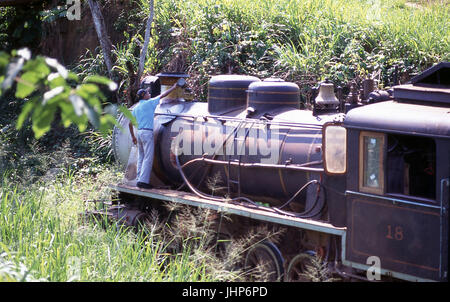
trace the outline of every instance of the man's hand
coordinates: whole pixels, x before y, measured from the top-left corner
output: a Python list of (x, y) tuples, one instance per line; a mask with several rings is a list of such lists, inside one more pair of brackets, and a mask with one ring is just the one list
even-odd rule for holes
[(133, 144), (136, 145), (137, 145), (137, 140), (134, 134), (133, 125), (130, 120), (129, 125), (129, 129), (132, 139)]
[(167, 90), (160, 94), (159, 96), (161, 99), (166, 97), (167, 96), (174, 90), (178, 87), (177, 83), (174, 84), (174, 85)]

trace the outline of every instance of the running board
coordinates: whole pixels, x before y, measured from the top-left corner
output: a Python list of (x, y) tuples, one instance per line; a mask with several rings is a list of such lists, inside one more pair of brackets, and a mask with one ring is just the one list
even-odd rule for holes
[(224, 202), (213, 201), (199, 197), (191, 193), (180, 191), (161, 189), (144, 189), (124, 184), (112, 185), (109, 187), (116, 191), (145, 197), (149, 198), (204, 208), (226, 213), (233, 214), (258, 220), (263, 221), (310, 230), (333, 235), (344, 236), (346, 232), (346, 227), (336, 227), (328, 223), (314, 220), (294, 217), (266, 211), (258, 209), (254, 209), (241, 205), (232, 204)]

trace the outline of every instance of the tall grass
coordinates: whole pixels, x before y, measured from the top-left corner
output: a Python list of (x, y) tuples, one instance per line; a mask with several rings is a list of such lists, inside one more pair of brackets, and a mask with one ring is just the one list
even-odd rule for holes
[(265, 228), (250, 229), (248, 233), (239, 238), (222, 238), (217, 232), (214, 216), (222, 214), (170, 203), (166, 205), (168, 216), (152, 209), (151, 218), (139, 231), (128, 228), (117, 222), (112, 222), (105, 217), (91, 220), (80, 214), (97, 207), (95, 203), (86, 201), (111, 200), (116, 198), (109, 188), (107, 184), (116, 183), (124, 176), (113, 167), (105, 167), (100, 173), (86, 177), (86, 174), (70, 171), (55, 178), (24, 184), (16, 181), (15, 176), (4, 173), (0, 182), (0, 281), (50, 281), (54, 282), (81, 281), (123, 282), (132, 281), (142, 282), (245, 281), (249, 276), (249, 272), (243, 272), (243, 258), (252, 245), (267, 239), (276, 240), (281, 231), (272, 231)]
[[(144, 74), (155, 74), (162, 72), (184, 72), (190, 74), (189, 85), (197, 99), (205, 101), (207, 97), (207, 83), (212, 75), (227, 73), (256, 75), (261, 78), (278, 77), (298, 83), (304, 96), (309, 97), (308, 89), (326, 78), (343, 87), (349, 88), (349, 82), (354, 80), (358, 83), (364, 78), (369, 76), (378, 78), (381, 87), (391, 86), (394, 70), (398, 67), (401, 83), (405, 82), (428, 67), (441, 61), (450, 61), (450, 4), (445, 0), (244, 0), (160, 0), (155, 3), (154, 23)], [(133, 0), (134, 9), (122, 13), (116, 24), (116, 28), (123, 28), (126, 22), (125, 40), (113, 48), (116, 60), (114, 70), (120, 93), (125, 91), (129, 84), (126, 62), (131, 62), (136, 70), (139, 49), (143, 42), (145, 23), (149, 13), (149, 5), (147, 0)], [(87, 53), (74, 70), (82, 77), (95, 71), (106, 73), (100, 54), (94, 55)]]
[(70, 173), (49, 183), (36, 183), (25, 188), (18, 185), (9, 179), (8, 175), (2, 175), (0, 193), (0, 280), (7, 281), (209, 281), (229, 279), (231, 275), (218, 270), (216, 275), (210, 268), (207, 254), (195, 255), (188, 248), (175, 255), (167, 253), (167, 243), (159, 240), (159, 236), (149, 236), (145, 232), (136, 233), (122, 227), (118, 224), (107, 224), (104, 228), (94, 223), (83, 223), (78, 215), (91, 206), (82, 201), (97, 199), (112, 198), (106, 184), (117, 180), (118, 176), (108, 170), (98, 175), (97, 179), (85, 178), (81, 179)]
[[(155, 3), (154, 24), (144, 73), (155, 74), (162, 72), (185, 72), (191, 74), (188, 83), (194, 94), (200, 100), (207, 100), (207, 82), (212, 75), (227, 73), (256, 75), (261, 78), (278, 77), (298, 83), (303, 93), (327, 77), (337, 85), (349, 88), (349, 81), (358, 81), (367, 76), (377, 77), (382, 87), (391, 86), (394, 69), (398, 67), (401, 83), (405, 82), (428, 67), (441, 61), (450, 61), (450, 6), (446, 0), (252, 0), (245, 1), (234, 0), (160, 0)], [(114, 69), (120, 79), (120, 92), (128, 86), (125, 62), (130, 61), (137, 67), (137, 51), (143, 40), (146, 19), (149, 14), (148, 0), (134, 0), (135, 8), (124, 13), (118, 23), (128, 23), (125, 41), (115, 47), (116, 65)], [(92, 70), (98, 70), (99, 58), (91, 55), (80, 63), (80, 74), (88, 73)]]
[(191, 0), (187, 1), (161, 0), (156, 5), (155, 34), (166, 42), (160, 44), (159, 69), (170, 69), (170, 59), (178, 55), (185, 55), (184, 69), (196, 78), (193, 85), (201, 97), (205, 97), (205, 83), (211, 75), (221, 73), (241, 73), (252, 74), (262, 77), (277, 76), (297, 82), (301, 85), (310, 85), (328, 77), (342, 86), (354, 78), (381, 73), (381, 84), (389, 86), (394, 66), (398, 65), (403, 81), (435, 63), (450, 60), (450, 7), (446, 1), (422, 1), (412, 6), (407, 0), (258, 0), (241, 1), (235, 0)]
[[(81, 214), (96, 207), (90, 200), (109, 200), (116, 198), (107, 185), (118, 182), (123, 176), (113, 168), (106, 168), (95, 177), (86, 177), (82, 174), (70, 172), (47, 181), (24, 185), (19, 184), (8, 174), (4, 173), (1, 180), (0, 197), (0, 281), (45, 281), (60, 282), (81, 281), (124, 282), (133, 281), (142, 282), (245, 281), (252, 276), (252, 272), (243, 272), (243, 261), (246, 253), (253, 245), (268, 239), (277, 241), (283, 230), (270, 230), (264, 227), (249, 230), (239, 238), (225, 238), (218, 235), (215, 217), (222, 214), (175, 204), (167, 204), (168, 215), (162, 215), (154, 209), (151, 213), (152, 218), (138, 231), (128, 228), (117, 222), (86, 220)], [(267, 277), (263, 264), (255, 270), (261, 270), (262, 281)]]

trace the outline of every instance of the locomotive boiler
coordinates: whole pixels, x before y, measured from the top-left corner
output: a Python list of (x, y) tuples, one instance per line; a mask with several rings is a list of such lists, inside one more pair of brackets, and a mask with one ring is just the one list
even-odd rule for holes
[[(280, 243), (265, 241), (250, 249), (244, 265), (250, 267), (262, 259), (269, 262), (273, 280), (295, 281), (301, 279), (307, 262), (315, 255), (327, 263), (329, 270), (346, 279), (380, 280), (369, 275), (372, 262), (380, 276), (413, 281), (444, 281), (448, 279), (448, 212), (450, 161), (450, 63), (443, 62), (414, 77), (407, 85), (397, 85), (387, 91), (373, 91), (373, 81), (365, 81), (360, 94), (353, 86), (346, 100), (335, 97), (333, 85), (327, 81), (321, 83), (314, 95), (312, 109), (300, 109), (300, 93), (297, 84), (274, 78), (264, 79), (242, 75), (221, 75), (212, 77), (208, 84), (208, 102), (188, 101), (182, 88), (169, 95), (172, 103), (162, 103), (157, 109), (155, 117), (155, 152), (152, 181), (156, 189), (148, 190), (135, 187), (135, 155), (127, 125), (129, 121), (123, 115), (118, 119), (123, 129), (115, 128), (113, 134), (114, 154), (126, 171), (123, 183), (113, 186), (118, 192), (123, 206), (116, 216), (131, 227), (149, 216), (145, 204), (172, 202), (229, 213), (233, 218), (220, 232), (229, 236), (240, 234), (250, 225), (284, 226), (287, 230)], [(143, 81), (142, 85), (165, 89), (185, 74), (161, 74)]]
[[(297, 212), (297, 216), (304, 212), (305, 217), (318, 217), (324, 213), (324, 197), (319, 184), (320, 174), (323, 170), (321, 145), (323, 124), (339, 118), (337, 109), (333, 109), (314, 116), (312, 111), (300, 110), (299, 86), (273, 78), (262, 81), (255, 77), (238, 75), (222, 75), (212, 77), (209, 83), (208, 102), (187, 102), (182, 99), (161, 105), (156, 112), (155, 125), (155, 152), (154, 175), (166, 185), (177, 187), (184, 183), (192, 190), (203, 196), (210, 195), (207, 191), (212, 191), (205, 186), (209, 178), (214, 177), (222, 195), (226, 194), (233, 199), (252, 200), (272, 205), (281, 211)], [(115, 131), (115, 147), (127, 149), (131, 148), (129, 134)], [(339, 103), (333, 94), (329, 94), (330, 99), (326, 99), (327, 105), (337, 107)], [(124, 151), (123, 164), (127, 161), (126, 151)], [(126, 124), (129, 120), (123, 119), (121, 123)]]

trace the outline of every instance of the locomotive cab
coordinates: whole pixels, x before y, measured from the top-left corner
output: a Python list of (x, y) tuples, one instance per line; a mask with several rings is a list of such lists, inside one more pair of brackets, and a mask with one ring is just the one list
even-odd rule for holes
[[(346, 172), (345, 181), (341, 182), (346, 204), (345, 216), (341, 213), (343, 207), (333, 206), (336, 201), (330, 201), (330, 215), (340, 222), (345, 221), (347, 232), (342, 252), (343, 264), (359, 269), (366, 270), (370, 268), (372, 256), (378, 257), (381, 274), (412, 281), (448, 281), (448, 220), (450, 153), (450, 63), (440, 63), (412, 79), (410, 84), (395, 86), (393, 90), (394, 100), (364, 106), (350, 110), (343, 123), (325, 126), (323, 143), (324, 141), (325, 172), (339, 179), (341, 172)], [(342, 153), (347, 158), (336, 164), (336, 158), (342, 158)]]

